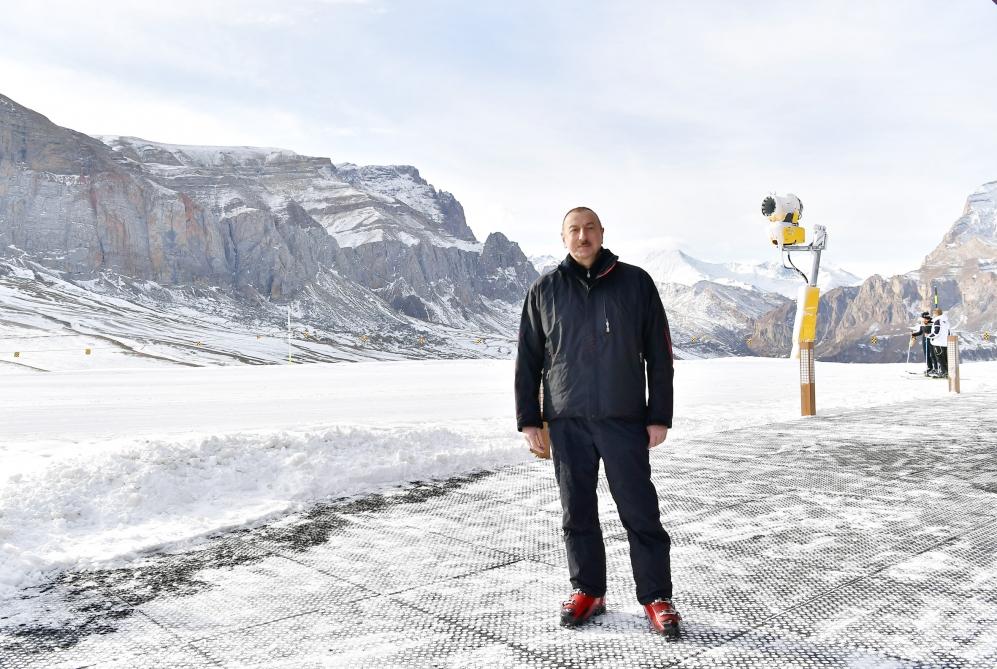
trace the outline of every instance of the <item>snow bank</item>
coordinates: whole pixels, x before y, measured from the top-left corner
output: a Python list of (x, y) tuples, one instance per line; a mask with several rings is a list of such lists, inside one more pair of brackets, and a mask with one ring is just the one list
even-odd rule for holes
[(89, 452), (62, 458), (45, 467), (9, 477), (0, 490), (0, 599), (14, 595), (17, 588), (42, 581), (56, 569), (85, 567), (164, 544), (194, 538), (219, 529), (250, 524), (293, 510), (312, 500), (350, 496), (400, 482), (455, 475), (475, 468), (489, 468), (529, 460), (520, 438), (485, 422), (471, 425), (420, 425), (379, 429), (342, 427), (306, 432), (250, 433), (169, 439), (120, 440), (106, 445), (95, 455)]
[[(9, 375), (0, 389), (0, 598), (15, 596), (18, 589), (47, 580), (58, 570), (109, 565), (142, 551), (265, 520), (320, 500), (369, 493), (413, 480), (445, 477), (531, 460), (521, 436), (515, 431), (511, 361), (459, 360), (142, 370), (105, 370)], [(784, 359), (730, 358), (677, 362), (675, 421), (663, 450), (682, 450), (684, 439), (726, 429), (799, 418), (798, 362)], [(922, 365), (856, 365), (817, 363), (818, 414), (901, 401), (911, 402), (911, 419), (923, 420), (921, 407), (947, 394), (946, 383), (906, 374)], [(997, 361), (963, 365), (963, 392), (992, 392), (997, 385)]]

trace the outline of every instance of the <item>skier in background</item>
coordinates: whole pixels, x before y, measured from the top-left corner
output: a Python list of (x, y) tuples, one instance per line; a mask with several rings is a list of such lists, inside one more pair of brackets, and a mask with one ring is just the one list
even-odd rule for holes
[(937, 372), (937, 361), (933, 345), (931, 343), (930, 338), (932, 327), (932, 318), (930, 312), (926, 311), (921, 313), (922, 323), (917, 329), (912, 332), (912, 340), (923, 336), (922, 343), (927, 368), (923, 375), (927, 376), (934, 376)]
[[(654, 631), (671, 636), (678, 635), (680, 616), (671, 602), (670, 537), (661, 525), (657, 494), (650, 477), (649, 451), (664, 441), (673, 419), (673, 357), (667, 318), (652, 278), (639, 267), (619, 262), (616, 256), (602, 246), (604, 228), (593, 210), (578, 206), (563, 218), (561, 235), (568, 254), (556, 269), (543, 275), (528, 290), (522, 313), (515, 373), (517, 424), (533, 453), (539, 456), (547, 451), (541, 433), (544, 419), (549, 422), (555, 473), (563, 512), (562, 522), (572, 593), (561, 609), (561, 625), (576, 626), (605, 611), (606, 557), (598, 510), (597, 489), (600, 459), (628, 539), (637, 597)], [(537, 398), (543, 382), (543, 408)]]
[(936, 373), (932, 376), (939, 378), (948, 378), (947, 344), (950, 331), (948, 317), (940, 308), (935, 308), (930, 337), (937, 361)]

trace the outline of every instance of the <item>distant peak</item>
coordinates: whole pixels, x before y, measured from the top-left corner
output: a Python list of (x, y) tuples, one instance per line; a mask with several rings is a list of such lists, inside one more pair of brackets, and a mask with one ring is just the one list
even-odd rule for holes
[(339, 172), (355, 174), (364, 179), (378, 179), (402, 177), (408, 178), (421, 185), (428, 185), (416, 167), (409, 165), (359, 165), (347, 162), (335, 165)]
[(501, 232), (500, 231), (490, 232), (486, 239), (486, 245), (490, 242), (494, 243), (499, 242), (504, 243), (508, 243), (509, 241), (508, 237)]

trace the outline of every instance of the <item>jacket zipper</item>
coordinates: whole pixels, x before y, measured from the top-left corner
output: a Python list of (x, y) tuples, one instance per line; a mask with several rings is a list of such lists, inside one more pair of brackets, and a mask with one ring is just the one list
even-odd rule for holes
[[(593, 286), (583, 281), (585, 288), (586, 320), (589, 318), (594, 306), (592, 302), (591, 291)], [(593, 393), (589, 405), (589, 418), (595, 419), (600, 413), (598, 393)], [(593, 387), (597, 388), (599, 384), (598, 362), (592, 366), (592, 375)], [(598, 339), (596, 335), (598, 330), (594, 328), (593, 335), (593, 344), (597, 346)], [(590, 276), (590, 270), (587, 270), (587, 276)]]

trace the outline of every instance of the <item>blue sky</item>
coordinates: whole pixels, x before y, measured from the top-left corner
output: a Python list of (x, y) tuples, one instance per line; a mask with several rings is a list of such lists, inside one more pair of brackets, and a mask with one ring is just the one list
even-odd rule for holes
[(559, 222), (564, 210), (582, 203), (599, 210), (607, 229), (606, 243), (623, 257), (654, 245), (677, 246), (708, 261), (773, 259), (758, 204), (769, 191), (794, 191), (805, 202), (804, 224), (823, 223), (830, 229), (827, 262), (863, 274), (888, 274), (915, 269), (961, 212), (967, 194), (997, 177), (997, 6), (989, 0), (848, 0), (832, 3), (710, 1), (608, 2), (436, 2), (300, 0), (296, 2), (179, 0), (166, 6), (118, 1), (3, 3), (5, 38), (0, 44), (0, 91), (63, 125), (92, 134), (125, 134), (174, 143), (278, 146), (343, 162), (414, 164), (431, 183), (458, 196), (478, 237), (500, 229), (530, 252), (560, 254)]

